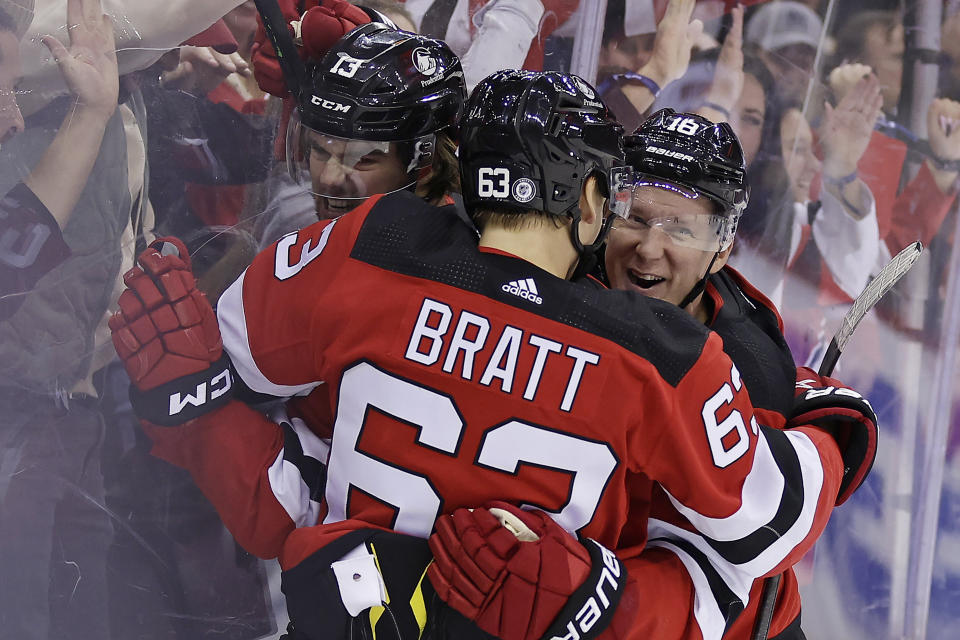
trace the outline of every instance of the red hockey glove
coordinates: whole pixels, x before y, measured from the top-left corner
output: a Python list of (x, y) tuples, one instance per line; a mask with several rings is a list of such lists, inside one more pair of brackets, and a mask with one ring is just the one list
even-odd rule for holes
[[(266, 92), (281, 98), (286, 97), (289, 93), (279, 62), (277, 55), (272, 43), (266, 33), (262, 18), (258, 13), (258, 26), (251, 52), (251, 57), (254, 67), (254, 76), (261, 89)], [(294, 38), (294, 30), (289, 24), (300, 19), (301, 11), (298, 0), (278, 0), (278, 4), (287, 23), (290, 36)], [(310, 5), (317, 5), (316, 0), (312, 0)]]
[(324, 56), (335, 43), (344, 35), (360, 25), (370, 23), (370, 18), (364, 11), (344, 0), (324, 0), (320, 6), (309, 9), (302, 17), (300, 31), (303, 44), (303, 52), (309, 59), (319, 59)]
[[(364, 11), (344, 0), (323, 0), (322, 4), (312, 0), (299, 4), (294, 0), (280, 0), (281, 11), (286, 19), (292, 39), (299, 34), (301, 45), (297, 49), (304, 60), (319, 60), (344, 35), (360, 25), (368, 23), (370, 19)], [(262, 19), (258, 18), (258, 29), (252, 49), (252, 56), (255, 77), (261, 89), (278, 97), (285, 97), (289, 94), (276, 52), (263, 26)], [(298, 21), (299, 25), (295, 28), (291, 23)]]
[(150, 422), (165, 426), (180, 424), (225, 404), (229, 400), (232, 381), (228, 358), (223, 354), (220, 332), (214, 312), (203, 293), (197, 289), (186, 248), (179, 239), (161, 237), (138, 257), (138, 264), (123, 276), (127, 287), (118, 300), (120, 310), (108, 320), (114, 345), (132, 381), (131, 400), (138, 416)]
[(542, 511), (523, 511), (507, 503), (491, 502), (486, 507), (473, 510), (459, 509), (437, 521), (436, 531), (428, 541), (435, 560), (428, 570), (428, 576), (439, 597), (486, 632), (505, 640), (539, 640), (543, 637), (595, 638), (609, 624), (626, 582), (626, 570), (615, 555), (592, 540), (587, 540), (582, 544)]
[(809, 425), (817, 426), (830, 434), (838, 443), (844, 464), (844, 474), (840, 484), (836, 505), (844, 503), (862, 483), (872, 467), (876, 454), (878, 435), (877, 417), (870, 404), (862, 395), (833, 378), (821, 376), (808, 367), (798, 367), (797, 372), (796, 392), (792, 415), (786, 424), (787, 428)]
[[(321, 6), (316, 0), (279, 0), (280, 8), (287, 22), (290, 35), (293, 39), (299, 29), (302, 45), (297, 49), (303, 59), (320, 59), (338, 39), (359, 25), (369, 23), (370, 19), (365, 12), (344, 0), (324, 0)], [(285, 146), (287, 126), (295, 105), (289, 91), (275, 50), (264, 29), (262, 19), (258, 15), (258, 27), (251, 53), (255, 77), (260, 88), (266, 92), (284, 99), (284, 103), (274, 147), (275, 158), (282, 161), (286, 154)], [(301, 21), (296, 29), (291, 23)]]

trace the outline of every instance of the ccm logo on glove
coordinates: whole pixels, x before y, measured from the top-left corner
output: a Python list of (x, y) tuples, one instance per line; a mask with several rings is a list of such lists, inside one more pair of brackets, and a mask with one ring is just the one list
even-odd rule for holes
[(228, 367), (214, 376), (209, 382), (202, 382), (196, 386), (195, 394), (175, 392), (169, 397), (169, 408), (168, 415), (174, 416), (180, 413), (188, 404), (198, 408), (207, 403), (207, 388), (210, 388), (209, 400), (212, 401), (224, 395), (232, 388), (232, 377)]

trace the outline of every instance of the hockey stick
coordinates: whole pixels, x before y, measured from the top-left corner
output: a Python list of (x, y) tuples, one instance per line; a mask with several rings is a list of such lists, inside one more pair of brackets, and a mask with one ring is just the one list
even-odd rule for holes
[[(918, 241), (900, 251), (861, 292), (843, 318), (840, 327), (832, 339), (818, 370), (818, 374), (822, 376), (831, 375), (844, 348), (862, 319), (891, 288), (904, 276), (917, 261), (922, 252), (922, 243)], [(767, 640), (782, 573), (765, 579), (757, 620), (751, 640)]]
[(843, 349), (864, 316), (918, 260), (923, 248), (921, 243), (917, 241), (900, 251), (878, 274), (865, 288), (842, 319), (840, 327), (828, 347), (818, 371), (819, 374), (829, 376), (833, 370)]
[(306, 70), (303, 62), (300, 58), (293, 40), (288, 30), (287, 21), (281, 10), (277, 0), (254, 0), (266, 33), (274, 48), (287, 86), (295, 100), (299, 101), (302, 88), (305, 84)]

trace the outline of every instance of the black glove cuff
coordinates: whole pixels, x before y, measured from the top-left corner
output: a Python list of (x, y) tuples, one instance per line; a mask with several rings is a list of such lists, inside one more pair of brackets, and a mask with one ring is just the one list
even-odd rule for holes
[(813, 425), (829, 433), (837, 443), (844, 466), (844, 471), (838, 491), (837, 505), (842, 504), (859, 487), (872, 467), (875, 459), (879, 432), (876, 414), (868, 401), (855, 391), (841, 387), (828, 387), (809, 390), (795, 400), (793, 416), (787, 426)]
[(852, 409), (860, 411), (876, 423), (876, 418), (871, 405), (863, 396), (854, 390), (840, 386), (829, 386), (827, 387), (807, 389), (804, 393), (796, 397), (794, 402), (793, 415), (797, 416), (808, 411), (832, 407)]
[(224, 406), (232, 397), (234, 375), (229, 357), (225, 353), (206, 370), (179, 378), (147, 391), (142, 391), (131, 384), (129, 395), (134, 411), (139, 418), (160, 426), (177, 426)]
[(562, 640), (566, 638), (577, 638), (581, 640), (591, 640), (597, 637), (609, 626), (617, 606), (625, 589), (627, 574), (626, 568), (615, 554), (592, 539), (586, 538), (581, 541), (590, 555), (592, 563), (591, 571), (585, 581), (570, 597), (562, 610), (543, 636), (541, 640)]

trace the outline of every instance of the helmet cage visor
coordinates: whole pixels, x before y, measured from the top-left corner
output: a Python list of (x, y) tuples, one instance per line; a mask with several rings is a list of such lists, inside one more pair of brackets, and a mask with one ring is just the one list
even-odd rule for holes
[[(666, 210), (662, 203), (656, 200), (657, 190), (664, 190), (677, 194), (692, 202), (706, 198), (712, 208), (717, 208), (716, 200), (687, 187), (655, 177), (638, 174), (634, 177), (630, 200), (630, 209), (626, 216), (615, 217), (613, 228), (617, 234), (640, 234), (655, 230), (667, 236), (674, 245), (703, 251), (714, 252), (724, 251), (731, 245), (736, 231), (739, 214), (704, 213), (692, 210), (684, 211), (682, 206)], [(663, 215), (653, 215), (649, 212), (661, 212)]]
[(295, 110), (288, 126), (286, 142), (288, 174), (298, 183), (306, 185), (313, 195), (330, 198), (363, 200), (375, 194), (395, 192), (413, 187), (424, 170), (432, 166), (436, 137), (433, 133), (409, 140), (381, 141), (347, 138), (326, 134), (306, 126)]

